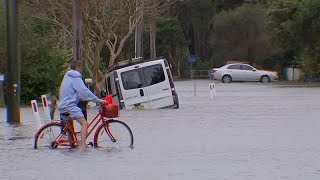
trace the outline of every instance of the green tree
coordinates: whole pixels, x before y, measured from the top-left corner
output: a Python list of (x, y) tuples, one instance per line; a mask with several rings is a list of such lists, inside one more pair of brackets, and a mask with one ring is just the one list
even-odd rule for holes
[(67, 58), (66, 53), (64, 50), (57, 47), (57, 41), (58, 37), (52, 34), (51, 35), (52, 25), (46, 21), (35, 19), (28, 17), (20, 17), (20, 23), (21, 55), (21, 103), (29, 103), (33, 99), (38, 99), (43, 94), (51, 93), (53, 95), (58, 96), (58, 89), (65, 71), (67, 68)]
[(296, 28), (298, 31), (299, 39), (301, 39), (302, 53), (303, 54), (302, 59), (306, 75), (311, 76), (315, 76), (320, 77), (320, 10), (319, 12), (320, 6), (320, 1), (316, 0), (305, 0), (301, 2), (298, 8), (298, 22)]
[(282, 69), (290, 65), (295, 61), (299, 62), (301, 58), (300, 43), (300, 38), (297, 32), (296, 26), (297, 20), (297, 8), (299, 5), (299, 0), (271, 0), (266, 14), (266, 30), (270, 38), (274, 52), (271, 56), (268, 57), (268, 64), (274, 68), (276, 67), (282, 76)]
[[(42, 95), (50, 92), (54, 95), (58, 95), (58, 89), (62, 79), (63, 73), (66, 69), (66, 62), (67, 58), (64, 52), (57, 47), (59, 37), (54, 34), (51, 34), (52, 26), (50, 23), (37, 19), (32, 18), (21, 13), (21, 6), (19, 6), (19, 32), (21, 56), (21, 103), (29, 104), (30, 100), (37, 99)], [(6, 25), (4, 1), (0, 1), (0, 40), (1, 44), (0, 49), (0, 73), (5, 72), (6, 66), (5, 67), (6, 59)]]
[[(242, 5), (243, 2), (244, 4), (245, 0), (215, 0), (217, 7), (217, 9), (218, 11), (227, 10), (233, 9)], [(251, 0), (254, 1), (256, 0)]]
[(0, 0), (0, 73), (4, 73), (5, 72), (6, 62), (6, 21), (5, 17), (6, 17), (5, 11), (5, 7), (4, 0)]
[(212, 56), (212, 52), (209, 43), (208, 38), (210, 34), (210, 21), (215, 14), (217, 10), (216, 11), (217, 5), (217, 1), (207, 0), (186, 0), (177, 3), (173, 13), (179, 20), (183, 29), (184, 34), (189, 43), (188, 49), (190, 54), (197, 54), (197, 56), (204, 60), (208, 60)]
[(43, 44), (43, 46), (38, 48), (34, 51), (24, 51), (23, 56), (21, 78), (21, 101), (24, 103), (29, 103), (33, 99), (39, 99), (42, 94), (47, 94), (49, 93), (54, 96), (58, 96), (58, 89), (63, 77), (63, 73), (66, 69), (66, 57), (64, 53), (59, 50), (50, 50), (50, 46)]
[[(297, 36), (297, 30), (295, 29), (296, 25), (296, 16), (297, 8), (299, 4), (298, 1), (280, 0), (273, 0), (270, 5), (267, 12), (266, 25), (267, 31), (268, 31), (272, 41), (277, 48), (278, 46), (279, 53), (285, 54), (288, 52), (293, 52), (297, 50), (299, 45), (299, 36)], [(295, 56), (292, 53), (291, 57)]]
[(157, 52), (163, 56), (165, 56), (172, 66), (172, 72), (173, 72), (175, 76), (181, 77), (181, 73), (183, 64), (183, 62), (187, 54), (187, 48), (188, 42), (185, 37), (183, 31), (182, 27), (179, 21), (175, 18), (158, 18), (157, 25), (158, 23), (157, 34)]
[(320, 56), (319, 52), (320, 48), (320, 23), (319, 14), (320, 2), (316, 0), (303, 0), (305, 1), (297, 0), (273, 0), (270, 4), (267, 15), (267, 29), (271, 37), (274, 47), (277, 47), (277, 54), (274, 58), (278, 59), (277, 63), (282, 67), (296, 63), (303, 66), (306, 75), (319, 76), (320, 68)]
[[(100, 0), (96, 0), (94, 1), (81, 1), (82, 15), (83, 55), (84, 68), (93, 80), (93, 87), (96, 94), (100, 93), (102, 87), (101, 85), (104, 81), (104, 70), (99, 67), (101, 58), (100, 55), (101, 50), (106, 46), (109, 50), (109, 56), (108, 67), (111, 67), (115, 62), (117, 58), (121, 55), (123, 46), (134, 31), (137, 23), (141, 21), (143, 14), (149, 15), (151, 13), (161, 11), (166, 7), (167, 1), (161, 0), (154, 4), (147, 0), (120, 0), (116, 1)], [(24, 0), (25, 12), (31, 16), (51, 22), (55, 26), (54, 31), (58, 31), (62, 34), (66, 33), (68, 37), (68, 42), (72, 42), (71, 40), (73, 36), (72, 23), (72, 1), (58, 1), (54, 0), (42, 1)]]
[(211, 39), (212, 46), (216, 54), (215, 55), (219, 65), (223, 64), (227, 61), (232, 60), (236, 60), (247, 61), (252, 64), (255, 63), (262, 64), (262, 62), (270, 51), (268, 37), (264, 30), (265, 10), (264, 6), (247, 4), (237, 8), (233, 10), (223, 11), (215, 16), (212, 23), (213, 25), (213, 29)]

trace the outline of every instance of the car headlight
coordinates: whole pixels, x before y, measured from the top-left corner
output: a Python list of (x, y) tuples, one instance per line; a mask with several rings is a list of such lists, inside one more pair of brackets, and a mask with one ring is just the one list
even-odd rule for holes
[(274, 79), (278, 79), (279, 77), (277, 72), (271, 72), (272, 76), (273, 74)]

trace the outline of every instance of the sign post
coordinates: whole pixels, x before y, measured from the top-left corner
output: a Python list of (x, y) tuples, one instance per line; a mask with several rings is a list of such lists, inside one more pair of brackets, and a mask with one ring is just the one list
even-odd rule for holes
[(214, 85), (214, 83), (210, 83), (209, 85), (210, 97), (212, 100), (213, 98), (213, 97), (216, 93), (215, 83)]
[(194, 64), (197, 60), (197, 55), (195, 54), (191, 54), (187, 56), (187, 61), (190, 62), (191, 69), (190, 67), (191, 71), (190, 72), (191, 74), (190, 75), (191, 79), (193, 79), (192, 64), (193, 62)]
[(47, 119), (48, 121), (51, 120), (52, 120), (49, 107), (46, 95), (41, 95), (42, 102), (44, 111)]
[(6, 0), (6, 7), (7, 41), (7, 69), (5, 75), (4, 93), (5, 97), (5, 101), (7, 109), (7, 123), (20, 123), (20, 59), (19, 38), (17, 17), (18, 7), (18, 0)]
[[(188, 63), (189, 61), (190, 63), (190, 67), (191, 65), (190, 72), (190, 76), (193, 81), (193, 79), (193, 71), (192, 66), (193, 64), (191, 63), (195, 63), (197, 60), (197, 55), (195, 54), (191, 54), (187, 56)], [(196, 83), (194, 80), (193, 82), (194, 90), (194, 96), (196, 96)]]
[(37, 130), (41, 128), (41, 121), (38, 108), (37, 103), (37, 101), (36, 100), (32, 100), (31, 103), (31, 105), (35, 119), (36, 120)]

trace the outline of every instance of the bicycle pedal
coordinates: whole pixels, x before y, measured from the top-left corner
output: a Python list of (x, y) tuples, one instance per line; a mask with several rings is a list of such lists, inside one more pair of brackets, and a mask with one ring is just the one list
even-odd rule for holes
[(89, 146), (93, 147), (93, 142), (89, 142), (88, 145), (91, 145)]

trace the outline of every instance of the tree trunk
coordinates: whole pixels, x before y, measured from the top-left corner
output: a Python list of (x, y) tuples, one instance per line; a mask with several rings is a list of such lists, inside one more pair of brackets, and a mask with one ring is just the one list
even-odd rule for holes
[(153, 15), (150, 19), (150, 57), (151, 59), (155, 59), (156, 57), (156, 22), (155, 15)]
[[(124, 51), (120, 51), (119, 55), (118, 55), (116, 59), (115, 57), (115, 63), (120, 62), (123, 60), (123, 54), (122, 56), (123, 52)], [(119, 37), (120, 43), (123, 37), (123, 31), (121, 31)]]
[(98, 74), (99, 66), (100, 50), (98, 43), (95, 48), (94, 57), (93, 72), (93, 83), (94, 91), (96, 94), (97, 85), (96, 87), (98, 80)]
[[(143, 20), (143, 11), (140, 12), (138, 13), (138, 17), (139, 15), (141, 16), (140, 23), (139, 20), (135, 28), (135, 55), (136, 59), (138, 57), (142, 57), (142, 38), (143, 40), (142, 36), (143, 28), (142, 24)], [(139, 5), (139, 1), (137, 1), (137, 9), (140, 7), (138, 7)], [(141, 5), (143, 8), (143, 1)], [(140, 15), (139, 13), (140, 13), (141, 13)]]
[(249, 32), (248, 26), (249, 27), (247, 24), (246, 28), (247, 44), (247, 60), (250, 65), (253, 65), (253, 60), (254, 62), (252, 52), (251, 42), (251, 38)]
[(176, 51), (177, 55), (175, 56), (177, 57), (175, 61), (176, 61), (177, 67), (177, 75), (179, 79), (181, 76), (181, 47), (178, 43), (176, 48), (177, 50)]
[(139, 22), (137, 26), (136, 25), (135, 36), (135, 57), (141, 57), (142, 55), (142, 26)]

